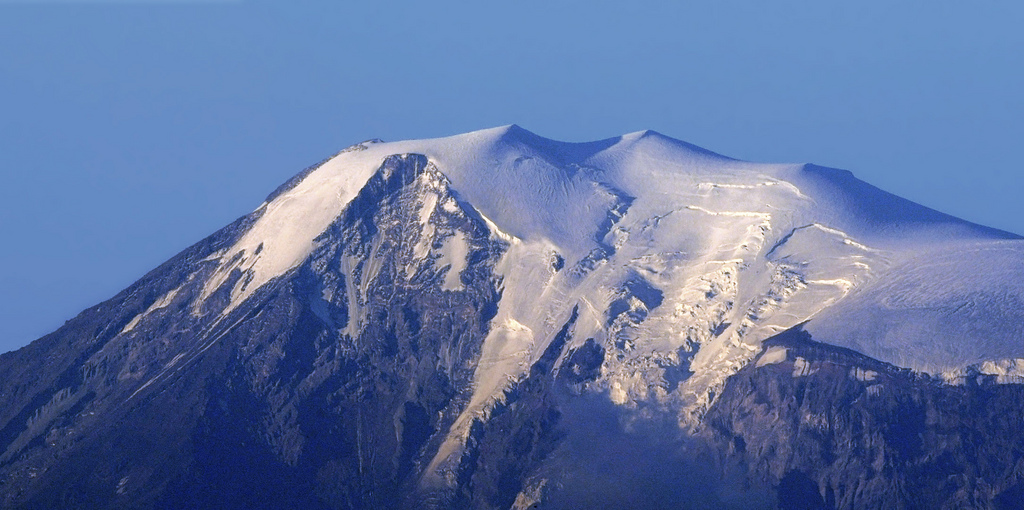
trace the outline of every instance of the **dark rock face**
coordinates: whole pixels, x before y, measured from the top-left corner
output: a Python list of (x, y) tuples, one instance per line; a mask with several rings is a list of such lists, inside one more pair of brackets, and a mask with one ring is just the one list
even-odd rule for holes
[[(87, 311), (59, 331), (19, 351), (0, 357), (4, 400), (0, 468), (4, 506), (52, 508), (113, 508), (136, 507), (189, 508), (380, 508), (412, 505), (421, 460), (438, 443), (460, 409), (473, 374), (473, 364), (501, 291), (490, 269), (504, 247), (490, 239), (485, 225), (473, 211), (436, 209), (434, 244), (460, 230), (470, 246), (469, 262), (458, 277), (462, 287), (454, 292), (440, 288), (448, 267), (411, 263), (421, 228), (418, 217), (423, 176), (432, 172), (422, 155), (390, 158), (329, 232), (344, 242), (326, 244), (303, 265), (265, 287), (222, 319), (215, 314), (197, 316), (186, 306), (202, 289), (190, 283), (190, 270), (208, 271), (200, 260), (233, 241), (248, 217), (172, 260), (111, 301)], [(169, 307), (147, 316), (126, 334), (120, 331), (161, 296), (182, 285)], [(231, 294), (216, 291), (204, 306), (211, 311), (223, 310)], [(356, 339), (344, 332), (353, 320), (365, 321)], [(357, 300), (366, 317), (349, 317), (350, 300)], [(344, 257), (356, 268), (350, 276), (338, 270)], [(448, 193), (441, 175), (436, 175), (441, 194)], [(367, 267), (379, 261), (372, 276)], [(221, 290), (235, 285), (230, 278)]]
[[(236, 271), (203, 301), (204, 283), (217, 266), (210, 256), (233, 244), (260, 213), (251, 214), (180, 254), (113, 299), (82, 313), (56, 332), (0, 360), (0, 506), (7, 508), (482, 508), (874, 508), (1018, 508), (1024, 498), (1024, 387), (971, 380), (966, 386), (953, 386), (812, 340), (798, 328), (768, 340), (762, 358), (731, 377), (696, 430), (681, 429), (672, 410), (616, 406), (590, 383), (601, 377), (607, 347), (589, 338), (573, 343), (579, 311), (575, 309), (524, 378), (514, 383), (487, 417), (474, 420), (449, 486), (426, 487), (421, 479), (473, 392), (474, 372), (504, 288), (494, 266), (508, 246), (491, 235), (486, 222), (421, 155), (389, 157), (328, 231), (307, 261), (263, 287), (234, 309), (231, 290), (246, 277)], [(638, 299), (615, 302), (608, 325), (634, 324), (662, 303), (663, 294), (638, 275), (620, 290)], [(469, 250), (465, 267), (448, 266), (436, 252), (457, 235)], [(428, 192), (450, 206), (423, 210)], [(551, 267), (561, 271), (566, 261), (556, 254)], [(429, 214), (432, 230), (423, 229), (422, 214)]]
[(951, 386), (918, 374), (884, 364), (850, 351), (816, 343), (803, 331), (795, 328), (768, 341), (766, 345), (787, 348), (786, 361), (745, 368), (729, 380), (716, 405), (707, 413), (703, 435), (722, 453), (721, 462), (743, 468), (751, 478), (776, 486), (780, 508), (1021, 508), (1024, 501), (1018, 498), (1024, 477), (1024, 390), (1020, 385), (1002, 385), (973, 381), (963, 386)]

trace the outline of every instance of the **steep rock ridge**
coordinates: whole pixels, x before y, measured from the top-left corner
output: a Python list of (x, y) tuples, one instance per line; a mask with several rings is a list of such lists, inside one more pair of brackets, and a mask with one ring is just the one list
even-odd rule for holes
[(716, 446), (720, 466), (743, 470), (753, 483), (776, 486), (780, 505), (796, 508), (1019, 508), (1024, 489), (1024, 433), (1019, 426), (1024, 418), (1024, 386), (996, 384), (996, 376), (977, 377), (960, 386), (951, 386), (938, 379), (883, 363), (848, 350), (814, 342), (804, 330), (796, 328), (770, 339), (757, 363), (747, 366), (728, 381), (718, 402), (707, 414), (703, 436)]
[[(970, 224), (889, 195), (840, 171), (805, 165), (763, 165), (732, 160), (649, 131), (590, 143), (559, 143), (511, 126), (435, 140), (360, 143), (295, 176), (252, 213), (163, 265), (126, 291), (23, 350), (0, 357), (0, 394), (10, 403), (0, 411), (0, 490), (7, 505), (104, 507), (233, 505), (247, 508), (302, 504), (313, 508), (428, 507), (506, 508), (543, 502), (564, 508), (636, 496), (614, 479), (653, 486), (650, 507), (691, 500), (695, 506), (783, 505), (792, 489), (817, 494), (839, 505), (896, 501), (847, 491), (851, 480), (826, 458), (799, 465), (800, 455), (772, 456), (789, 439), (810, 442), (791, 424), (793, 381), (822, 379), (816, 385), (853, 392), (803, 350), (847, 353), (839, 348), (791, 341), (799, 324), (816, 337), (881, 360), (853, 356), (843, 362), (856, 381), (902, 373), (891, 364), (943, 375), (943, 379), (892, 375), (903, 389), (882, 399), (947, 399), (984, 381), (1014, 383), (1021, 379), (1024, 242), (1008, 234)], [(938, 501), (985, 506), (1015, 482), (1013, 476), (981, 470), (991, 485), (972, 500), (947, 491)], [(872, 495), (914, 474), (895, 464), (880, 473), (851, 470)], [(766, 430), (745, 444), (779, 444), (749, 454), (733, 437), (756, 425)], [(846, 444), (818, 443), (806, 447), (871, 462)], [(843, 430), (847, 437), (886, 426), (880, 417)], [(969, 430), (1015, 437), (1005, 428), (964, 421)], [(1008, 406), (1016, 388), (986, 385), (977, 396), (999, 391)], [(789, 373), (773, 393), (761, 394), (765, 377), (776, 379)], [(934, 427), (960, 420), (948, 405)], [(743, 410), (757, 394), (768, 410)], [(888, 404), (856, 412), (888, 416)], [(720, 468), (720, 475), (699, 474), (707, 463)], [(830, 427), (845, 428), (853, 418), (843, 415)], [(659, 462), (672, 468), (650, 478)], [(606, 465), (615, 452), (621, 466)]]
[[(53, 401), (20, 403), (29, 419), (22, 431), (9, 426), (11, 441), (5, 443), (5, 502), (52, 507), (190, 506), (207, 507), (230, 497), (237, 507), (278, 507), (304, 501), (317, 507), (401, 505), (403, 486), (415, 487), (416, 466), (435, 428), (445, 428), (464, 405), (481, 343), (500, 296), (492, 266), (506, 243), (493, 239), (481, 217), (458, 202), (439, 173), (421, 156), (389, 157), (328, 231), (343, 242), (322, 245), (300, 266), (232, 307), (231, 290), (245, 283), (240, 270), (207, 297), (199, 277), (186, 280), (166, 312), (148, 311), (137, 324), (72, 369), (85, 374), (76, 384), (52, 383)], [(454, 237), (466, 256), (456, 264), (441, 264)], [(261, 476), (263, 485), (255, 488), (247, 476)], [(181, 302), (189, 296), (201, 305)], [(119, 424), (133, 423), (130, 433)], [(206, 275), (215, 271), (207, 262)]]

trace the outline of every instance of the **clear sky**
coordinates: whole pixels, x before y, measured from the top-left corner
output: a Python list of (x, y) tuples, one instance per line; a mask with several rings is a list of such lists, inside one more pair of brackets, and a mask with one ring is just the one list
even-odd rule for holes
[(271, 190), (304, 167), (360, 140), (434, 137), (512, 123), (549, 138), (582, 142), (649, 128), (739, 159), (776, 162), (808, 162), (849, 169), (862, 179), (906, 198), (978, 223), (1024, 234), (1024, 176), (1018, 156), (1024, 131), (1024, 3), (1017, 1), (639, 1), (310, 1), (0, 0), (0, 351), (19, 347), (59, 326), (81, 310), (110, 297), (167, 258), (256, 207)]

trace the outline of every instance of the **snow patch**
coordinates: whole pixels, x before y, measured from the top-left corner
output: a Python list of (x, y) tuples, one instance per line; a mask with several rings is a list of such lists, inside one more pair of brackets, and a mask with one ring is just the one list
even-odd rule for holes
[(761, 356), (756, 363), (756, 367), (762, 367), (768, 365), (778, 364), (787, 360), (787, 350), (785, 347), (777, 346), (771, 346)]
[(945, 382), (954, 385), (963, 385), (967, 381), (971, 379), (989, 380), (997, 384), (1024, 384), (1024, 359), (1019, 358), (1011, 359), (989, 360), (959, 369), (943, 371), (940, 375)]
[(155, 302), (142, 313), (137, 315), (124, 327), (120, 333), (122, 335), (131, 331), (138, 325), (145, 316), (159, 309), (169, 306), (181, 289), (181, 286), (170, 291)]
[(795, 378), (808, 376), (818, 371), (812, 367), (810, 362), (801, 357), (797, 357), (794, 362), (792, 376)]
[(460, 230), (456, 230), (454, 234), (446, 240), (439, 251), (440, 257), (435, 263), (440, 267), (448, 267), (442, 287), (445, 290), (458, 290), (462, 288), (460, 276), (462, 272), (467, 266), (467, 261), (469, 254), (469, 244), (465, 234)]
[(869, 382), (873, 381), (877, 378), (879, 374), (875, 371), (863, 369), (858, 367), (851, 368), (850, 375), (851, 377), (859, 381), (865, 382)]

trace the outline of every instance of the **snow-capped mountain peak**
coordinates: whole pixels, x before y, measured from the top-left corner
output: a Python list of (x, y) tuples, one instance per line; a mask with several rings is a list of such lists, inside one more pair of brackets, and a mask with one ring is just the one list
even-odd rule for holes
[[(254, 211), (176, 256), (106, 303), (90, 308), (53, 334), (0, 359), (0, 393), (12, 403), (0, 412), (1, 502), (36, 501), (41, 506), (67, 506), (81, 495), (114, 507), (124, 497), (135, 506), (206, 506), (237, 492), (249, 507), (314, 498), (329, 507), (528, 507), (544, 494), (589, 494), (618, 490), (621, 481), (595, 488), (606, 468), (650, 483), (661, 459), (691, 459), (690, 442), (703, 443), (751, 480), (767, 480), (783, 494), (809, 461), (816, 481), (848, 502), (884, 502), (905, 457), (927, 464), (978, 453), (936, 425), (927, 437), (917, 422), (900, 426), (903, 409), (918, 404), (924, 416), (950, 416), (951, 430), (999, 431), (1004, 422), (987, 416), (1019, 412), (1016, 389), (1002, 385), (974, 417), (960, 414), (958, 399), (988, 384), (1024, 382), (1024, 240), (927, 209), (861, 182), (848, 172), (808, 165), (754, 163), (734, 160), (648, 130), (584, 144), (553, 141), (512, 125), (438, 139), (358, 143), (290, 179)], [(860, 467), (822, 455), (792, 456), (793, 441), (828, 453), (863, 444), (844, 454)], [(702, 468), (669, 475), (659, 490), (676, 491)], [(252, 489), (249, 465), (278, 477)], [(609, 467), (602, 455), (629, 452), (629, 461)], [(1019, 471), (993, 464), (989, 478)], [(842, 397), (812, 391), (817, 383)], [(836, 461), (850, 474), (834, 475)]]
[[(257, 209), (255, 222), (236, 243), (211, 256), (219, 265), (204, 285), (203, 298), (230, 284), (231, 302), (219, 313), (228, 314), (261, 287), (301, 265), (321, 245), (340, 242), (326, 233), (391, 155), (422, 154), (451, 187), (450, 200), (483, 219), (495, 240), (511, 240), (496, 267), (504, 290), (491, 331), (483, 345), (473, 396), (458, 429), (487, 409), (538, 360), (571, 313), (577, 313), (574, 338), (595, 339), (609, 352), (599, 382), (616, 404), (653, 400), (682, 407), (698, 418), (724, 380), (759, 354), (761, 340), (801, 323), (833, 333), (850, 313), (867, 313), (873, 302), (851, 311), (844, 304), (854, 295), (859, 303), (878, 285), (891, 285), (890, 270), (923, 256), (979, 245), (1010, 266), (1021, 246), (1010, 235), (963, 222), (888, 194), (859, 181), (848, 172), (805, 165), (756, 164), (730, 159), (648, 130), (594, 142), (566, 143), (544, 138), (512, 125), (438, 139), (354, 145), (328, 160)], [(987, 350), (964, 348), (960, 338), (945, 338), (941, 330), (927, 328), (931, 344), (918, 361), (900, 346), (918, 340), (889, 338), (893, 345), (858, 346), (872, 355), (918, 369), (948, 370), (987, 359)], [(1016, 339), (1012, 336), (985, 341), (1002, 358), (1015, 349), (994, 348)], [(436, 196), (423, 195), (423, 211), (433, 207)], [(673, 370), (693, 372), (686, 378), (665, 375)], [(423, 229), (431, 230), (431, 215), (423, 213)], [(835, 319), (831, 310), (846, 310)]]

